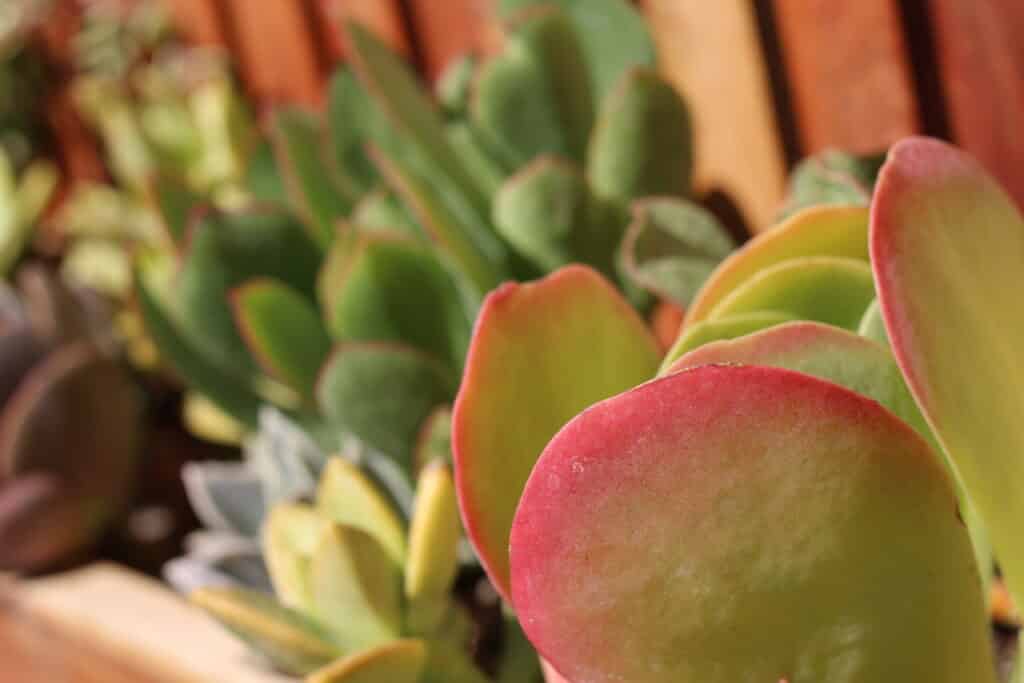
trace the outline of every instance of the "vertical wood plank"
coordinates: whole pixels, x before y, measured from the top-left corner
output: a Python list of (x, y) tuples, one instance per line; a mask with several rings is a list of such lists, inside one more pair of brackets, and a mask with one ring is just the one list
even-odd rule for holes
[(316, 43), (311, 33), (304, 3), (300, 0), (225, 0), (236, 39), (235, 53), (248, 89), (264, 105), (285, 102), (317, 105), (322, 99), (324, 80), (318, 60)]
[(345, 60), (347, 52), (343, 23), (350, 20), (357, 22), (370, 29), (373, 33), (398, 52), (406, 57), (410, 57), (410, 43), (404, 27), (398, 0), (314, 0), (315, 10), (322, 29), (327, 55), (332, 63)]
[(827, 147), (838, 147), (861, 153), (880, 151), (899, 138), (919, 130), (919, 119), (913, 91), (911, 68), (896, 0), (858, 0), (854, 2), (837, 2), (833, 0), (774, 0), (774, 10), (782, 44), (784, 60), (805, 153), (812, 153)]
[(976, 156), (1009, 190), (1020, 205), (1024, 207), (1024, 139), (1021, 135), (1024, 116), (1024, 5), (1017, 1), (995, 0), (931, 0), (939, 64), (943, 78), (952, 132), (958, 142)]
[(226, 30), (223, 26), (214, 0), (168, 0), (168, 6), (174, 18), (176, 28), (188, 41), (201, 45), (226, 45)]
[(747, 222), (756, 231), (770, 226), (784, 191), (785, 162), (775, 123), (769, 82), (758, 39), (756, 17), (748, 0), (645, 0), (645, 5), (657, 43), (662, 70), (685, 97), (693, 113), (696, 142), (696, 180), (699, 191), (721, 190), (736, 204)]
[(467, 52), (491, 54), (500, 46), (502, 32), (497, 9), (497, 0), (408, 0), (413, 26), (418, 38), (427, 77), (432, 80), (436, 79), (451, 60)]

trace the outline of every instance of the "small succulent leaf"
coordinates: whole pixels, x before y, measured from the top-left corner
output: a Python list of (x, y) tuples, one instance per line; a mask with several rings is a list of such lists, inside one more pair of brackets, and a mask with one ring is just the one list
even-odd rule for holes
[(323, 368), (316, 393), (322, 412), (333, 423), (357, 437), (367, 445), (395, 459), (410, 474), (417, 435), (423, 422), (437, 406), (452, 400), (458, 382), (450, 369), (440, 362), (411, 347), (394, 344), (353, 342), (340, 345)]
[(658, 375), (663, 376), (674, 363), (686, 354), (711, 342), (733, 339), (797, 319), (795, 315), (779, 311), (761, 311), (752, 313), (737, 314), (709, 320), (704, 320), (684, 327), (676, 341), (664, 357)]
[(508, 30), (503, 51), (482, 65), (476, 80), (471, 109), (473, 125), (515, 170), (539, 156), (555, 155), (581, 163), (585, 160), (588, 137), (594, 121), (594, 108), (586, 62), (574, 28), (565, 13), (553, 6), (538, 5), (527, 8), (517, 15)]
[(415, 466), (417, 473), (435, 461), (444, 463), (451, 464), (451, 430), (452, 412), (450, 406), (444, 405), (436, 409), (426, 420), (421, 428), (416, 447), (415, 458)]
[(470, 197), (470, 203), (480, 208), (486, 205), (486, 198), (477, 190), (475, 180), (462, 164), (446, 139), (443, 119), (434, 103), (419, 84), (412, 70), (370, 32), (355, 22), (347, 22), (346, 26), (353, 67), (364, 87), (398, 135), (416, 150), (417, 155), (429, 160), (438, 170)]
[(884, 159), (884, 155), (857, 156), (836, 150), (828, 150), (798, 163), (791, 175), (789, 186), (789, 194), (783, 209), (783, 218), (805, 208), (823, 204), (868, 205), (877, 174)]
[(312, 397), (318, 372), (330, 352), (331, 340), (315, 307), (309, 300), (287, 285), (269, 278), (258, 278), (247, 281), (229, 293), (236, 324), (248, 348), (263, 370), (296, 390), (304, 397)]
[(187, 462), (182, 469), (182, 481), (192, 509), (205, 528), (235, 533), (248, 537), (255, 537), (259, 535), (267, 507), (262, 484), (256, 472), (244, 464), (215, 462)]
[(394, 235), (373, 233), (355, 237), (355, 241), (339, 240), (330, 256), (330, 266), (324, 269), (318, 284), (330, 334), (339, 342), (402, 342), (443, 360), (454, 370), (460, 370), (467, 346), (472, 322), (465, 309), (456, 283), (428, 245)]
[(202, 204), (204, 197), (176, 177), (158, 175), (151, 178), (147, 186), (150, 202), (155, 208), (162, 227), (171, 244), (180, 249), (186, 241), (189, 219), (191, 212)]
[(621, 250), (624, 272), (639, 286), (684, 308), (688, 306), (695, 295), (720, 262), (730, 254), (735, 246), (732, 239), (713, 214), (694, 203), (674, 198), (641, 199), (633, 204), (633, 219), (622, 241)]
[(868, 212), (866, 208), (853, 206), (819, 206), (801, 211), (767, 231), (760, 233), (726, 259), (705, 284), (687, 311), (686, 325), (705, 319), (721, 300), (751, 277), (764, 269), (790, 259), (813, 256), (828, 256), (858, 259), (868, 263), (867, 233), (868, 227)]
[(471, 54), (466, 54), (451, 61), (444, 69), (434, 86), (435, 96), (445, 114), (451, 119), (464, 118), (468, 112), (473, 84), (477, 72), (478, 58)]
[(327, 463), (327, 456), (304, 429), (271, 405), (260, 408), (258, 430), (246, 440), (243, 447), (246, 464), (259, 477), (263, 496), (269, 505), (292, 500), (311, 498), (316, 490), (317, 477)]
[(356, 465), (341, 457), (333, 457), (328, 462), (322, 474), (316, 494), (316, 509), (320, 515), (337, 523), (363, 531), (376, 539), (397, 566), (404, 566), (407, 548), (405, 527), (399, 515), (384, 495)]
[(626, 225), (617, 212), (606, 211), (599, 201), (593, 197), (583, 175), (574, 165), (553, 157), (542, 157), (531, 163), (505, 182), (494, 199), (493, 220), (498, 233), (519, 253), (545, 273), (575, 261), (593, 266), (609, 277), (614, 276), (614, 255)]
[(244, 181), (244, 186), (256, 201), (272, 204), (287, 205), (288, 201), (288, 192), (278, 166), (274, 153), (272, 144), (268, 141), (263, 141), (255, 147), (249, 158)]
[(32, 234), (39, 216), (48, 203), (57, 185), (58, 175), (56, 167), (49, 162), (37, 161), (27, 166), (19, 182), (15, 182), (14, 171), (6, 154), (0, 150), (0, 276), (6, 276), (20, 257)]
[(480, 138), (480, 134), (470, 122), (461, 120), (450, 123), (446, 126), (449, 142), (470, 173), (474, 175), (485, 194), (489, 197), (495, 195), (506, 175), (506, 170), (500, 162)]
[(324, 528), (310, 561), (310, 582), (314, 604), (313, 610), (323, 624), (329, 628), (333, 639), (346, 652), (354, 652), (388, 642), (399, 636), (402, 617), (401, 570), (374, 537), (358, 529), (335, 523), (328, 523)]
[(296, 107), (284, 107), (275, 111), (272, 117), (270, 129), (279, 168), (292, 205), (303, 218), (312, 237), (324, 249), (333, 241), (336, 222), (350, 213), (353, 202), (334, 179), (328, 166), (324, 146), (323, 122), (313, 113)]
[(651, 196), (681, 197), (689, 193), (693, 162), (693, 144), (689, 112), (685, 104), (674, 88), (654, 71), (645, 68), (627, 71), (602, 105), (590, 142), (587, 165), (587, 174), (596, 196), (627, 206), (635, 199)]
[(323, 254), (295, 218), (284, 212), (272, 209), (230, 213), (209, 212), (198, 218), (191, 227), (183, 263), (177, 278), (175, 291), (183, 331), (200, 350), (215, 363), (244, 375), (252, 374), (256, 367), (235, 325), (228, 298), (231, 289), (254, 277), (264, 276), (278, 279), (312, 300), (317, 270)]
[(424, 670), (427, 656), (427, 647), (424, 641), (412, 639), (397, 640), (342, 658), (308, 676), (304, 683), (419, 683)]
[[(624, 70), (638, 66), (654, 66), (656, 61), (656, 49), (643, 17), (627, 0), (546, 0), (546, 2), (562, 8), (572, 20), (591, 72), (592, 87), (598, 98), (602, 98), (612, 89)], [(511, 13), (536, 4), (536, 0), (501, 0), (500, 6), (503, 12)]]
[(314, 611), (317, 605), (310, 574), (310, 562), (325, 528), (331, 523), (310, 505), (295, 503), (280, 503), (271, 509), (263, 526), (262, 542), (266, 564), (278, 599), (286, 606), (306, 612)]
[(1024, 482), (1024, 436), (1019, 399), (1024, 395), (1024, 366), (1019, 361), (1024, 342), (1024, 315), (1018, 297), (1024, 241), (1024, 220), (1012, 199), (973, 158), (943, 142), (913, 137), (894, 146), (879, 177), (871, 216), (871, 252), (882, 312), (892, 348), (914, 396), (952, 461), (988, 530), (1009, 589), (1018, 601), (1024, 594), (1024, 547), (1018, 535), (1022, 501), (1016, 492)]
[(363, 196), (356, 205), (350, 217), (350, 222), (360, 231), (365, 232), (377, 230), (405, 235), (419, 239), (424, 237), (423, 229), (418, 224), (404, 204), (393, 194), (380, 188)]
[(378, 174), (366, 151), (367, 142), (372, 141), (375, 145), (392, 150), (401, 145), (393, 129), (350, 69), (341, 67), (332, 78), (328, 87), (327, 119), (330, 150), (330, 166), (344, 189), (354, 198), (370, 192), (379, 181)]
[(886, 348), (890, 347), (884, 319), (882, 315), (881, 306), (877, 297), (869, 306), (865, 312), (858, 326), (858, 334), (878, 343)]
[[(575, 414), (594, 403), (653, 377), (661, 356), (658, 346), (646, 325), (609, 282), (585, 266), (568, 266), (537, 282), (526, 284), (507, 283), (488, 296), (479, 315), (453, 417), (453, 448), (460, 505), (467, 531), (487, 572), (502, 596), (509, 596), (508, 535), (522, 488), (545, 443)], [(494, 429), (497, 424), (516, 424), (512, 431)]]
[(404, 592), (408, 603), (405, 627), (415, 634), (428, 634), (436, 629), (452, 601), (451, 594), (458, 566), (457, 550), (462, 530), (452, 472), (447, 464), (435, 462), (427, 466), (419, 476), (413, 513), (410, 521), (408, 553), (404, 576)]
[(265, 594), (240, 588), (203, 588), (191, 594), (189, 600), (206, 612), (264, 656), (278, 669), (287, 674), (301, 676), (316, 670), (337, 658), (342, 653), (331, 641), (321, 626), (313, 622), (301, 613), (283, 606)]
[(230, 447), (240, 446), (248, 427), (240, 422), (203, 394), (193, 390), (186, 390), (182, 399), (180, 412), (183, 424), (191, 434), (205, 441)]
[(730, 316), (765, 311), (780, 311), (798, 318), (825, 323), (856, 331), (864, 313), (876, 294), (869, 264), (855, 259), (820, 256), (792, 259), (764, 269), (747, 280), (719, 302), (707, 317), (712, 320)]
[(527, 484), (510, 537), (513, 601), (522, 625), (537, 648), (568, 680), (649, 682), (765, 680), (860, 682), (885, 680), (994, 681), (988, 626), (970, 542), (957, 514), (953, 487), (942, 464), (915, 432), (873, 401), (834, 384), (787, 370), (749, 366), (704, 366), (651, 382), (601, 403), (573, 419), (547, 446)]
[(226, 412), (244, 424), (255, 427), (261, 399), (247, 380), (220, 366), (207, 357), (182, 331), (157, 293), (156, 281), (159, 277), (159, 267), (143, 260), (136, 273), (135, 282), (136, 299), (148, 334), (158, 348), (162, 359), (171, 365), (187, 384), (208, 397)]
[(494, 287), (504, 275), (506, 256), (504, 248), (489, 227), (456, 187), (444, 184), (443, 178), (431, 178), (412, 164), (404, 162), (397, 157), (389, 157), (381, 149), (372, 148), (371, 155), (378, 169), (392, 190), (406, 205), (428, 236), (461, 272), (480, 297)]
[(46, 209), (56, 190), (60, 180), (58, 168), (51, 162), (46, 160), (34, 160), (22, 172), (16, 188), (16, 206), (21, 221), (33, 226)]

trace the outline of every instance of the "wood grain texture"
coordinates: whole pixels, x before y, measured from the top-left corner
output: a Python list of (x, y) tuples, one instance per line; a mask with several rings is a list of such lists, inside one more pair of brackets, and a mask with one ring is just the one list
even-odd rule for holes
[(957, 142), (977, 157), (1009, 190), (1020, 205), (1024, 206), (1024, 139), (1021, 135), (1024, 118), (1024, 5), (1015, 0), (931, 0), (930, 4), (936, 33), (936, 45), (953, 135)]
[(500, 46), (502, 33), (497, 8), (497, 0), (408, 0), (414, 28), (417, 35), (427, 77), (432, 80), (436, 79), (451, 60), (467, 52), (491, 54)]
[(410, 43), (404, 27), (398, 0), (313, 0), (317, 19), (320, 24), (326, 53), (332, 62), (345, 60), (347, 50), (342, 23), (350, 20), (362, 24), (398, 52), (406, 56), (410, 55)]
[(897, 0), (858, 0), (854, 2), (836, 2), (832, 0), (774, 0), (774, 11), (783, 51), (783, 57), (805, 153), (813, 153), (827, 147), (838, 147), (861, 153), (877, 152), (901, 137), (917, 132), (919, 125), (912, 84), (912, 75)]
[(203, 45), (226, 45), (226, 31), (221, 21), (215, 0), (167, 0), (168, 6), (173, 15), (176, 28), (186, 39), (193, 43)]
[(685, 97), (693, 113), (696, 142), (696, 181), (698, 191), (721, 190), (735, 203), (750, 226), (756, 231), (770, 225), (783, 195), (785, 165), (775, 123), (769, 83), (759, 45), (756, 21), (751, 4), (745, 0), (646, 0), (644, 4), (657, 42), (662, 70)]
[(285, 102), (315, 105), (322, 101), (325, 77), (320, 68), (316, 43), (312, 34), (304, 2), (297, 0), (225, 0), (237, 42), (234, 49), (246, 87), (262, 105)]

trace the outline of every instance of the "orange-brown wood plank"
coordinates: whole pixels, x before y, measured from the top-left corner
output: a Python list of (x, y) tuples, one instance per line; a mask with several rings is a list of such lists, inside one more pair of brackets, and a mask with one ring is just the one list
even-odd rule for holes
[(484, 54), (492, 53), (500, 45), (502, 32), (497, 9), (497, 0), (408, 0), (413, 22), (425, 64), (426, 75), (431, 79), (435, 79), (452, 59), (468, 52)]
[(811, 153), (827, 147), (838, 147), (861, 153), (882, 150), (897, 139), (919, 130), (919, 118), (912, 85), (912, 74), (897, 0), (858, 0), (847, 2), (832, 0), (775, 0), (773, 5), (795, 111), (805, 152)]
[(329, 59), (333, 62), (344, 60), (347, 52), (343, 23), (350, 20), (355, 21), (367, 27), (394, 49), (403, 55), (410, 56), (410, 43), (404, 27), (398, 0), (313, 0), (317, 18), (322, 29), (325, 50)]
[(769, 226), (778, 208), (784, 189), (785, 164), (776, 126), (768, 76), (761, 52), (752, 4), (746, 0), (647, 0), (644, 4), (657, 42), (661, 68), (688, 102), (693, 115), (696, 147), (696, 180), (699, 191), (721, 190), (729, 197), (755, 231)]
[(1020, 204), (1024, 207), (1024, 138), (1021, 134), (1024, 123), (1024, 4), (1016, 0), (931, 0), (932, 16), (936, 31), (936, 44), (953, 136), (1004, 183)]
[(247, 88), (263, 104), (287, 102), (315, 105), (322, 100), (324, 78), (318, 59), (318, 49), (310, 27), (310, 19), (307, 15), (305, 3), (299, 0), (225, 0), (237, 42), (234, 48)]
[(204, 45), (224, 45), (226, 41), (226, 30), (222, 25), (215, 0), (168, 0), (168, 6), (174, 17), (176, 27), (186, 39), (194, 43)]

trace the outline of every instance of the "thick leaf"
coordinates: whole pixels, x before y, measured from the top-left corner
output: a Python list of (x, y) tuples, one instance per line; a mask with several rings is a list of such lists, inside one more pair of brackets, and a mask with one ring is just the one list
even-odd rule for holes
[(659, 375), (663, 375), (673, 363), (685, 354), (710, 342), (733, 339), (795, 319), (794, 315), (777, 311), (762, 311), (751, 313), (740, 314), (709, 320), (704, 320), (684, 327), (679, 336), (662, 361)]
[(229, 293), (237, 326), (250, 351), (264, 370), (286, 384), (294, 388), (306, 397), (312, 397), (318, 372), (330, 351), (331, 341), (315, 306), (295, 290), (280, 282), (269, 278), (257, 278), (246, 282)]
[(405, 343), (445, 362), (454, 370), (460, 370), (468, 343), (471, 324), (456, 284), (428, 245), (397, 236), (373, 233), (337, 242), (319, 282), (320, 297), (331, 334), (336, 340), (343, 342), (366, 342), (375, 341)]
[[(655, 46), (643, 17), (627, 0), (546, 0), (547, 4), (553, 4), (564, 9), (573, 22), (590, 68), (594, 91), (600, 99), (611, 89), (624, 71), (635, 66), (654, 66), (656, 58)], [(536, 0), (500, 0), (500, 6), (504, 12), (513, 12), (536, 4)]]
[(363, 88), (350, 69), (340, 68), (332, 78), (328, 88), (327, 120), (331, 156), (330, 165), (343, 190), (355, 198), (372, 190), (379, 180), (378, 175), (366, 152), (366, 144), (371, 141), (376, 145), (392, 150), (399, 143), (392, 128)]
[(462, 162), (473, 175), (488, 197), (492, 196), (499, 188), (506, 175), (506, 169), (481, 139), (480, 134), (470, 122), (464, 121), (456, 121), (447, 125), (446, 129), (450, 143)]
[(216, 462), (193, 462), (184, 464), (181, 477), (192, 509), (205, 528), (235, 533), (250, 537), (258, 536), (267, 507), (262, 484), (255, 471), (243, 464)]
[(260, 409), (258, 430), (246, 440), (243, 447), (247, 467), (259, 477), (263, 496), (270, 506), (280, 502), (310, 498), (315, 491), (319, 474), (326, 465), (327, 457), (325, 453), (302, 427), (271, 406), (264, 406)]
[(305, 220), (311, 235), (321, 246), (326, 247), (333, 241), (336, 223), (351, 211), (352, 201), (334, 181), (327, 165), (324, 141), (323, 124), (314, 113), (297, 108), (281, 108), (274, 112), (271, 125), (271, 137), (278, 160), (278, 165), (292, 204)]
[(164, 231), (172, 244), (180, 248), (186, 239), (190, 213), (202, 204), (203, 197), (176, 177), (154, 176), (147, 185), (150, 202), (155, 207)]
[(690, 118), (685, 104), (676, 91), (653, 70), (636, 69), (625, 73), (602, 106), (590, 144), (587, 168), (587, 175), (597, 196), (627, 206), (634, 199), (650, 196), (684, 196), (690, 189), (693, 160), (693, 148)]
[(451, 464), (452, 459), (451, 448), (451, 428), (452, 414), (450, 406), (445, 405), (436, 409), (425, 421), (420, 431), (415, 454), (415, 466), (418, 471), (436, 461)]
[(401, 628), (402, 604), (400, 571), (387, 552), (372, 536), (358, 529), (335, 523), (326, 525), (310, 561), (310, 581), (315, 612), (332, 633), (333, 639), (345, 652), (353, 652), (383, 644), (397, 637)]
[(728, 256), (735, 246), (733, 240), (713, 215), (698, 205), (684, 200), (665, 198), (639, 200), (633, 204), (633, 220), (626, 232), (621, 248), (624, 272), (638, 285), (685, 308), (721, 261)]
[(955, 465), (986, 526), (1009, 587), (1017, 600), (1024, 596), (1024, 544), (1020, 542), (1019, 521), (1024, 513), (1024, 502), (1019, 493), (1024, 482), (1024, 424), (1021, 419), (1024, 390), (1024, 309), (1020, 306), (1019, 287), (1024, 259), (1024, 220), (1011, 199), (974, 159), (942, 142), (917, 138), (898, 143), (891, 151), (879, 179), (872, 211), (871, 250), (880, 301), (892, 348), (914, 396)]
[(829, 256), (851, 258), (868, 261), (867, 235), (868, 213), (864, 207), (838, 206), (813, 207), (800, 212), (769, 230), (759, 234), (723, 262), (698, 294), (687, 312), (686, 323), (690, 324), (705, 319), (715, 306), (741, 284), (761, 270), (790, 259), (812, 256)]
[(508, 535), (522, 488), (545, 443), (574, 415), (590, 405), (653, 377), (661, 355), (656, 342), (644, 323), (611, 284), (594, 271), (582, 266), (569, 266), (531, 285), (508, 283), (489, 295), (479, 316), (453, 418), (453, 444), (460, 504), (467, 532), (494, 584), (503, 595), (509, 596)]
[(320, 668), (340, 655), (340, 650), (332, 644), (323, 629), (300, 613), (282, 606), (265, 594), (237, 588), (206, 588), (190, 594), (190, 600), (212, 616), (262, 654), (277, 668), (288, 674), (302, 676)]
[(447, 116), (451, 118), (459, 118), (464, 117), (468, 109), (478, 61), (474, 55), (466, 54), (451, 61), (444, 69), (434, 86), (435, 96)]
[(275, 506), (267, 517), (262, 534), (262, 542), (266, 564), (277, 596), (285, 606), (308, 612), (315, 609), (316, 603), (310, 575), (310, 562), (325, 528), (330, 525), (330, 521), (309, 505), (296, 503), (282, 503)]
[(857, 330), (859, 334), (880, 344), (888, 348), (889, 342), (880, 304), (877, 297), (864, 313)]
[(413, 451), (420, 427), (436, 406), (448, 402), (454, 395), (457, 381), (448, 368), (419, 351), (405, 346), (379, 343), (347, 343), (337, 348), (323, 369), (318, 385), (317, 396), (322, 411), (330, 421), (356, 436), (367, 445), (394, 458), (407, 472), (411, 472)]
[(512, 169), (517, 170), (538, 156), (553, 155), (583, 163), (590, 131), (593, 125), (594, 110), (586, 62), (573, 25), (562, 11), (550, 6), (533, 6), (523, 11), (509, 29), (502, 53), (482, 65), (476, 80), (471, 109), (474, 126)]
[(422, 640), (397, 640), (338, 660), (308, 677), (305, 683), (418, 683), (424, 670), (427, 654), (427, 646)]
[(553, 157), (541, 157), (505, 182), (494, 200), (493, 219), (497, 231), (519, 253), (544, 272), (552, 271), (571, 262), (580, 262), (595, 267), (611, 278), (614, 274), (614, 254), (626, 225), (618, 212), (610, 210), (593, 196), (582, 173), (573, 165)]
[(877, 174), (884, 159), (884, 155), (874, 155), (859, 157), (835, 150), (826, 151), (800, 162), (791, 175), (789, 186), (789, 194), (782, 212), (786, 216), (808, 207), (823, 204), (868, 205)]
[(361, 530), (374, 537), (388, 553), (396, 565), (404, 566), (406, 553), (406, 538), (404, 525), (397, 512), (384, 495), (356, 465), (341, 457), (333, 457), (324, 469), (316, 495), (316, 508), (320, 514), (340, 524)]
[(420, 239), (425, 235), (423, 229), (418, 225), (405, 205), (393, 194), (383, 188), (364, 195), (356, 205), (350, 217), (350, 222), (356, 229), (364, 232), (379, 230), (383, 232), (397, 233)]
[(450, 468), (441, 462), (435, 462), (425, 467), (418, 480), (415, 505), (411, 520), (409, 535), (409, 553), (404, 576), (404, 590), (408, 603), (407, 626), (413, 633), (428, 634), (437, 627), (451, 603), (451, 594), (458, 566), (457, 548), (462, 534), (455, 489)]
[(533, 472), (517, 512), (510, 545), (514, 605), (525, 630), (540, 652), (570, 681), (731, 682), (739, 680), (854, 683), (873, 681), (994, 682), (988, 625), (969, 539), (957, 514), (953, 487), (942, 465), (919, 436), (875, 402), (817, 378), (775, 368), (706, 366), (654, 381), (595, 406), (572, 421), (549, 444)]
[(766, 268), (754, 275), (720, 301), (707, 316), (712, 320), (739, 315), (766, 311), (773, 312), (778, 311), (798, 318), (821, 322), (856, 331), (865, 311), (874, 298), (874, 288), (870, 265), (855, 259), (820, 256), (794, 259)]

